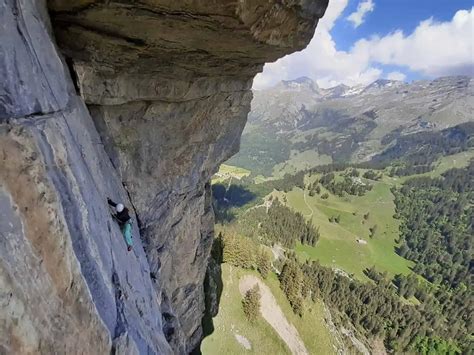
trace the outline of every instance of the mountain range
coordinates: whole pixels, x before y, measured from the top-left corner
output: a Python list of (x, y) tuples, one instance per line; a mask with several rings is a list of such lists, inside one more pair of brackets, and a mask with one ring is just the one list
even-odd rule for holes
[(414, 140), (419, 141), (419, 134), (433, 133), (430, 138), (459, 125), (467, 124), (468, 135), (470, 136), (474, 119), (474, 91), (472, 78), (463, 76), (437, 78), (431, 81), (425, 80), (408, 83), (400, 81), (380, 79), (366, 86), (350, 87), (342, 84), (328, 89), (320, 88), (314, 81), (306, 77), (281, 82), (272, 88), (261, 90), (255, 90), (247, 125), (243, 133), (240, 152), (230, 160), (230, 164), (240, 166), (251, 170), (256, 174), (280, 176), (284, 174), (319, 165), (333, 163), (358, 163), (371, 160), (393, 148), (400, 139), (406, 144)]

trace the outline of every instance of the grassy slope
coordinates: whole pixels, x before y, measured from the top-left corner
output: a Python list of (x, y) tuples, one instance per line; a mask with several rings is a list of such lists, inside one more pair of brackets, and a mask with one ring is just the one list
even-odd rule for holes
[[(222, 270), (224, 287), (221, 300), (219, 314), (213, 319), (215, 330), (212, 334), (204, 339), (201, 348), (203, 354), (239, 354), (244, 353), (267, 354), (289, 354), (289, 350), (270, 325), (261, 318), (254, 326), (246, 320), (242, 311), (241, 298), (238, 288), (238, 279), (246, 274), (258, 275), (254, 272), (232, 267), (223, 263)], [(279, 282), (273, 273), (266, 281), (274, 296), (289, 321), (296, 327), (308, 350), (312, 354), (330, 354), (334, 353), (331, 343), (331, 336), (325, 325), (323, 315), (323, 307), (321, 303), (315, 304), (308, 302), (306, 314), (301, 318), (293, 314), (291, 307), (279, 287)], [(235, 340), (234, 332), (243, 335), (252, 343), (252, 349), (248, 352)]]
[(432, 171), (422, 174), (415, 175), (402, 177), (394, 177), (384, 176), (383, 181), (391, 185), (395, 184), (399, 185), (411, 178), (425, 176), (435, 178), (433, 177), (438, 177), (447, 170), (455, 168), (463, 168), (468, 166), (471, 159), (474, 159), (474, 149), (441, 158), (435, 163), (435, 167)]
[[(409, 267), (414, 264), (398, 256), (395, 252), (396, 240), (398, 236), (399, 221), (393, 218), (394, 210), (393, 196), (389, 189), (394, 185), (399, 185), (413, 176), (398, 178), (393, 178), (386, 175), (380, 182), (369, 182), (374, 185), (373, 189), (364, 196), (349, 196), (339, 197), (331, 194), (326, 201), (317, 196), (311, 197), (305, 192), (300, 189), (296, 188), (288, 193), (274, 192), (273, 194), (283, 200), (283, 196), (286, 195), (287, 204), (309, 218), (312, 208), (313, 212), (311, 217), (314, 225), (320, 227), (321, 237), (315, 248), (299, 244), (296, 249), (299, 256), (305, 259), (319, 260), (323, 265), (340, 268), (349, 273), (353, 273), (356, 277), (363, 280), (367, 279), (363, 272), (365, 268), (375, 265), (378, 270), (387, 272), (391, 275), (399, 273), (406, 274), (410, 272)], [(468, 151), (440, 159), (433, 171), (422, 175), (434, 177), (451, 168), (458, 168), (466, 166), (474, 155), (474, 151)], [(372, 240), (369, 236), (369, 228), (376, 224), (378, 227), (376, 235)], [(339, 224), (329, 222), (327, 218), (338, 215), (342, 216)], [(359, 245), (355, 239), (363, 239), (367, 241), (368, 245)], [(370, 211), (370, 218), (364, 222), (363, 215)], [(316, 176), (306, 177), (308, 182), (314, 181)], [(327, 191), (323, 187), (321, 194)], [(303, 198), (306, 193), (306, 204)]]
[[(239, 278), (244, 274), (243, 270), (224, 264), (222, 266), (223, 290), (218, 314), (213, 320), (215, 331), (203, 340), (201, 350), (204, 355), (211, 354), (240, 354), (244, 353), (255, 354), (290, 354), (289, 350), (285, 344), (274, 330), (265, 320), (261, 318), (254, 324), (249, 323), (246, 319), (243, 312), (241, 303), (242, 299), (239, 291), (238, 284)], [(240, 334), (249, 340), (252, 346), (252, 350), (247, 350), (241, 345), (237, 341), (234, 334)]]
[[(308, 216), (313, 212), (311, 217), (315, 225), (320, 226), (321, 237), (316, 247), (298, 245), (297, 250), (299, 257), (319, 260), (324, 265), (340, 268), (355, 275), (358, 279), (367, 280), (362, 270), (373, 265), (382, 271), (386, 271), (390, 274), (410, 272), (409, 268), (412, 263), (400, 257), (394, 252), (395, 240), (398, 235), (398, 221), (392, 218), (394, 211), (393, 197), (390, 191), (391, 186), (400, 184), (412, 177), (392, 178), (385, 175), (382, 181), (375, 183), (373, 190), (362, 197), (348, 196), (341, 198), (330, 194), (329, 200), (323, 200), (317, 196), (311, 197), (306, 193), (307, 205), (304, 200), (302, 189), (294, 189), (288, 193), (274, 192), (282, 201), (285, 194), (288, 205)], [(223, 276), (224, 286), (219, 313), (214, 320), (215, 332), (203, 340), (202, 349), (203, 354), (240, 354), (246, 352), (260, 354), (286, 354), (290, 351), (271, 327), (262, 318), (254, 325), (249, 324), (244, 317), (241, 305), (241, 299), (238, 289), (238, 277), (251, 272), (233, 268), (231, 273), (229, 266), (223, 264)], [(335, 353), (331, 344), (332, 338), (324, 323), (322, 303), (306, 303), (307, 312), (302, 319), (292, 313), (291, 308), (280, 288), (276, 276), (272, 274), (266, 282), (288, 319), (298, 330), (306, 346), (311, 354), (328, 354)], [(436, 177), (448, 169), (466, 167), (470, 159), (474, 157), (474, 150), (442, 158), (433, 171), (422, 175)], [(252, 343), (252, 350), (246, 351), (235, 339), (234, 332), (244, 336)], [(368, 238), (369, 227), (378, 224), (378, 232), (373, 239)], [(339, 224), (329, 223), (328, 217), (339, 214), (342, 218)], [(242, 173), (243, 171), (233, 167), (224, 167), (224, 171)], [(364, 238), (369, 245), (359, 245), (354, 241), (358, 238)], [(363, 215), (370, 211), (370, 218), (362, 225)], [(406, 303), (417, 303), (413, 298)], [(314, 180), (315, 176), (306, 179)]]
[[(394, 209), (393, 197), (390, 191), (390, 186), (383, 183), (376, 183), (371, 191), (362, 197), (354, 196), (337, 197), (331, 194), (326, 201), (317, 196), (311, 197), (307, 194), (306, 202), (313, 211), (312, 220), (315, 226), (319, 226), (321, 235), (320, 239), (315, 247), (299, 245), (296, 249), (301, 257), (320, 261), (323, 265), (340, 268), (347, 272), (352, 273), (360, 279), (366, 279), (363, 270), (374, 265), (381, 271), (386, 271), (390, 274), (403, 273), (409, 273), (410, 262), (400, 257), (394, 252), (395, 240), (398, 235), (398, 221), (393, 219)], [(294, 189), (285, 196), (290, 206), (308, 216), (311, 212), (304, 200), (302, 189)], [(376, 224), (378, 228), (375, 238), (369, 238), (369, 228)], [(341, 215), (340, 223), (329, 223), (328, 217)], [(359, 245), (355, 239), (363, 239), (367, 241), (368, 245)], [(370, 218), (365, 222), (363, 215), (370, 211)]]
[(246, 169), (234, 166), (223, 164), (220, 167), (219, 172), (224, 173), (228, 173), (239, 177), (248, 176), (250, 173), (250, 171)]
[(274, 296), (290, 323), (294, 325), (298, 331), (307, 349), (310, 354), (322, 354), (329, 355), (335, 353), (332, 343), (332, 336), (325, 324), (323, 303), (319, 300), (315, 303), (308, 300), (305, 301), (305, 313), (302, 318), (294, 314), (291, 307), (279, 285), (278, 277), (272, 273), (266, 281), (267, 286), (270, 288)]
[(273, 176), (282, 177), (287, 173), (293, 174), (299, 171), (311, 168), (318, 165), (323, 165), (332, 163), (332, 158), (327, 155), (320, 155), (317, 151), (311, 150), (301, 152), (295, 151), (291, 151), (290, 158), (286, 161), (282, 163), (278, 164), (273, 167)]
[(213, 176), (212, 183), (217, 183), (222, 182), (226, 180), (230, 177), (238, 179), (240, 179), (243, 177), (250, 175), (250, 171), (246, 169), (239, 167), (230, 165), (222, 164), (219, 169), (219, 171), (214, 177)]
[[(464, 168), (474, 156), (474, 149), (453, 155), (441, 158), (433, 171), (423, 174), (404, 177), (389, 177), (386, 173), (380, 182), (375, 183), (373, 190), (362, 197), (351, 196), (339, 197), (330, 194), (329, 200), (322, 200), (317, 196), (311, 197), (306, 193), (307, 202), (313, 210), (312, 220), (315, 225), (320, 226), (321, 236), (316, 248), (301, 245), (297, 246), (298, 254), (303, 258), (318, 260), (324, 265), (340, 268), (355, 275), (362, 280), (366, 280), (363, 270), (374, 265), (381, 271), (386, 271), (390, 274), (402, 273), (407, 274), (412, 263), (398, 256), (394, 251), (398, 234), (398, 227), (399, 221), (393, 219), (394, 210), (393, 197), (390, 191), (390, 187), (400, 185), (408, 179), (419, 176), (426, 176), (435, 177), (452, 168)], [(295, 189), (287, 194), (280, 192), (272, 193), (282, 199), (286, 195), (288, 203), (291, 207), (307, 216), (312, 212), (303, 200), (303, 190)], [(242, 174), (248, 170), (230, 166), (224, 166), (222, 172), (237, 172)], [(369, 230), (375, 223), (379, 227), (374, 239), (369, 239)], [(339, 224), (329, 223), (328, 217), (341, 215), (341, 220)], [(355, 240), (360, 238), (366, 240), (368, 245), (358, 245)], [(362, 224), (363, 216), (366, 212), (370, 212), (370, 219)], [(308, 182), (314, 180), (315, 176), (307, 178)], [(262, 178), (255, 182), (267, 180)]]

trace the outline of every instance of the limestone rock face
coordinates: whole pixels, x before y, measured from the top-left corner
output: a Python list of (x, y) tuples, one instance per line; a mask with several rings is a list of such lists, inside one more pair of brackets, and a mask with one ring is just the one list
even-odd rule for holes
[[(213, 236), (213, 218), (209, 181), (219, 164), (237, 151), (250, 104), (252, 79), (265, 63), (304, 47), (312, 36), (318, 19), (323, 15), (328, 0), (294, 0), (190, 1), (148, 0), (136, 1), (52, 0), (47, 1), (0, 0), (0, 20), (5, 31), (0, 32), (0, 75), (7, 79), (0, 83), (0, 165), (0, 352), (13, 353), (39, 352), (124, 353), (188, 353), (200, 342), (204, 301), (203, 283)], [(119, 228), (110, 216), (105, 197), (123, 201), (134, 211), (134, 250), (127, 253)]]

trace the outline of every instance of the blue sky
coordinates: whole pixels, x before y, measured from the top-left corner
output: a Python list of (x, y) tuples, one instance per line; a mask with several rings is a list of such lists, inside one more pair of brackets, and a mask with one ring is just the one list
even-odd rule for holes
[(351, 22), (346, 19), (350, 14), (356, 11), (359, 1), (350, 1), (341, 16), (336, 20), (335, 25), (332, 31), (332, 35), (338, 49), (344, 50), (348, 50), (356, 40), (376, 34), (381, 35), (385, 35), (400, 29), (407, 33), (411, 33), (418, 25), (420, 21), (428, 19), (431, 17), (440, 22), (450, 21), (456, 12), (461, 9), (471, 9), (473, 1), (458, 0), (374, 0), (374, 10), (370, 13), (366, 15), (366, 20), (355, 31)]
[(328, 10), (319, 24), (314, 37), (306, 50), (288, 56), (274, 63), (267, 64), (263, 73), (256, 77), (254, 85), (257, 89), (270, 86), (281, 80), (293, 79), (299, 76), (308, 76), (317, 81), (320, 86), (328, 87), (343, 83), (350, 85), (366, 84), (381, 77), (407, 81), (449, 75), (474, 75), (474, 14), (472, 1), (458, 0), (330, 0)]

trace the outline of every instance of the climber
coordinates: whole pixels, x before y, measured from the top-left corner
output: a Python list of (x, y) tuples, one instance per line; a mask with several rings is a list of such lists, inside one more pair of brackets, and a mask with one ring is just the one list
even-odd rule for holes
[(115, 208), (116, 213), (111, 214), (118, 222), (119, 226), (120, 226), (127, 245), (127, 250), (130, 251), (132, 250), (132, 220), (129, 214), (129, 210), (124, 205), (120, 203), (116, 203), (109, 198), (106, 199), (109, 205)]

